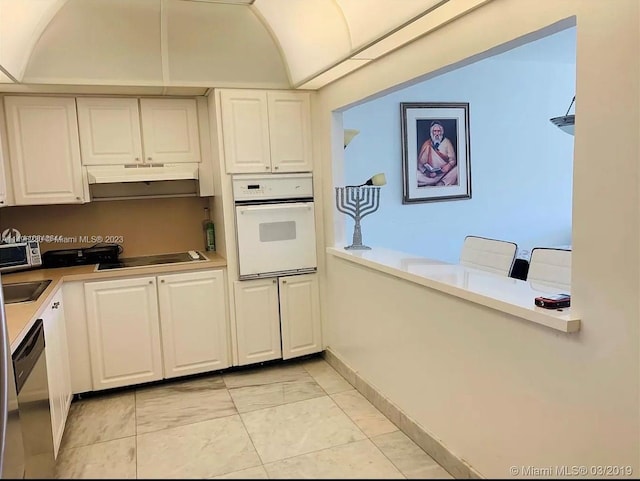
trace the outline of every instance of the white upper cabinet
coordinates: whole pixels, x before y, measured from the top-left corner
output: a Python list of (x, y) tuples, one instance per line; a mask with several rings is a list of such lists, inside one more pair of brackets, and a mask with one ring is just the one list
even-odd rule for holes
[(310, 104), (309, 95), (305, 93), (279, 92), (270, 92), (267, 94), (268, 104), (271, 162), (273, 172), (300, 172), (312, 170), (311, 130), (310, 123)]
[(197, 108), (195, 99), (140, 99), (145, 163), (161, 163), (200, 162), (200, 155)]
[(255, 90), (244, 90), (226, 89), (220, 91), (220, 103), (223, 141), (226, 169), (228, 173), (297, 172), (307, 172), (312, 170), (310, 116), (310, 105), (309, 94), (297, 92), (271, 92)]
[(83, 165), (106, 165), (138, 163), (142, 161), (142, 149), (138, 102), (138, 98), (78, 98), (77, 102), (82, 161)]
[(83, 177), (82, 176), (75, 99), (62, 97), (37, 97), (25, 96), (15, 97), (7, 96), (5, 100), (9, 153), (13, 191), (16, 205), (56, 204), (65, 203), (82, 203), (84, 199)]
[[(3, 207), (7, 205), (7, 180), (4, 167), (4, 160), (2, 151), (2, 147), (0, 144), (0, 207)], [(3, 141), (0, 139), (0, 143)]]
[(267, 102), (266, 92), (247, 90), (222, 90), (221, 95), (221, 105), (223, 140), (226, 167), (227, 173), (271, 172)]
[(200, 148), (197, 107), (195, 99), (148, 99), (126, 98), (78, 98), (78, 116), (83, 165), (159, 164), (157, 163), (200, 163)]

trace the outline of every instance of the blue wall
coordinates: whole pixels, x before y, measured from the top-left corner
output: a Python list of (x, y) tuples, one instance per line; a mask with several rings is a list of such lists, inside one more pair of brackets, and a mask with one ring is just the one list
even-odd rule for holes
[[(361, 130), (345, 150), (345, 184), (360, 184), (377, 172), (386, 173), (387, 184), (381, 190), (380, 209), (362, 220), (363, 244), (378, 246), (457, 263), (464, 236), (475, 235), (503, 239), (518, 243), (521, 255), (533, 247), (571, 244), (573, 137), (554, 126), (548, 119), (565, 114), (575, 92), (575, 29), (555, 35), (563, 41), (542, 40), (505, 53), (458, 69), (344, 111), (343, 126)], [(402, 168), (400, 102), (469, 102), (472, 199), (402, 205)], [(353, 221), (345, 216), (347, 242), (351, 240)], [(558, 49), (573, 49), (558, 56)]]

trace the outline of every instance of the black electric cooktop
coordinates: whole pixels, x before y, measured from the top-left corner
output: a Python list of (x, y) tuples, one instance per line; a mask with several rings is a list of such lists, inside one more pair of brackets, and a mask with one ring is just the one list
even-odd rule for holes
[(190, 262), (202, 260), (207, 260), (204, 256), (198, 252), (194, 251), (186, 252), (155, 255), (125, 258), (121, 258), (114, 262), (102, 263), (98, 264), (97, 270), (102, 270), (124, 268), (149, 266), (165, 264)]

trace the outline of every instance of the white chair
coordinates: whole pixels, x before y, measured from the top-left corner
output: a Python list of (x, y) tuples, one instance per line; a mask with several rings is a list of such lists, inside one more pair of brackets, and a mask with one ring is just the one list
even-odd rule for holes
[(571, 285), (571, 259), (572, 251), (567, 249), (549, 248), (545, 248), (537, 247), (532, 250), (530, 260), (529, 270), (527, 276), (528, 281), (545, 283), (554, 285), (568, 290)]
[(517, 249), (517, 245), (512, 242), (473, 236), (467, 236), (464, 241), (460, 259), (460, 264), (474, 268), (495, 273), (500, 275), (509, 276), (514, 262)]

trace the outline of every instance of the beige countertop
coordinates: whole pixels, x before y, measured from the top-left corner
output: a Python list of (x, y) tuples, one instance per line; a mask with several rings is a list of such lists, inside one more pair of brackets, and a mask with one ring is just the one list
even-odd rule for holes
[(140, 267), (122, 268), (100, 271), (96, 271), (96, 264), (61, 268), (39, 269), (5, 274), (1, 276), (2, 284), (36, 281), (48, 279), (53, 280), (36, 301), (10, 304), (5, 304), (9, 341), (13, 352), (28, 331), (34, 321), (40, 316), (55, 294), (64, 282), (101, 280), (130, 277), (134, 276), (157, 275), (176, 272), (181, 272), (226, 267), (227, 263), (226, 259), (216, 253), (202, 252), (208, 260)]
[(534, 299), (539, 296), (564, 292), (570, 292), (564, 287), (532, 281), (524, 281), (476, 269), (459, 264), (452, 264), (384, 248), (374, 247), (370, 250), (346, 250), (342, 248), (328, 247), (327, 253), (334, 256), (430, 288), (539, 324), (567, 333), (580, 331), (581, 316), (574, 308), (552, 309), (544, 309), (535, 305)]

